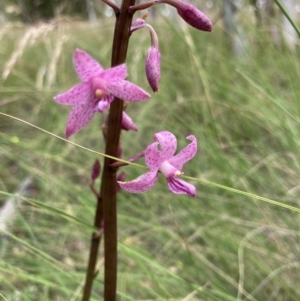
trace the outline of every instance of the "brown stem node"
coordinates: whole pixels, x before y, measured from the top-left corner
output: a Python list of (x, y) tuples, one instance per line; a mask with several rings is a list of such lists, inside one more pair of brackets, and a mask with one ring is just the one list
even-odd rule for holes
[(120, 8), (117, 4), (110, 0), (102, 0), (103, 2), (109, 6), (114, 10), (116, 16), (120, 11)]
[(151, 1), (150, 1), (136, 5), (130, 6), (129, 8), (129, 12), (133, 14), (137, 11), (139, 10), (143, 10), (149, 8), (157, 3), (157, 0), (153, 0)]

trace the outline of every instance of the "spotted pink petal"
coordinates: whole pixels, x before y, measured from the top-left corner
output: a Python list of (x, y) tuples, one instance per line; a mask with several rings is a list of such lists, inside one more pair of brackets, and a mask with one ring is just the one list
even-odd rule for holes
[(150, 96), (146, 91), (145, 91), (139, 87), (132, 83), (124, 80), (120, 80), (118, 81), (110, 81), (106, 82), (106, 86), (109, 92), (109, 93), (122, 100), (130, 101), (135, 102), (145, 100), (151, 97)]
[(108, 81), (112, 80), (125, 79), (127, 76), (127, 69), (126, 64), (122, 64), (115, 67), (110, 68), (102, 72), (100, 76), (103, 79)]
[(171, 191), (176, 194), (182, 194), (189, 195), (195, 197), (196, 195), (196, 187), (191, 184), (175, 176), (173, 177), (168, 178), (168, 186)]
[(121, 126), (123, 130), (130, 131), (128, 130), (138, 131), (138, 129), (134, 122), (132, 120), (127, 113), (123, 111), (122, 116), (122, 121)]
[(184, 148), (175, 156), (174, 156), (168, 160), (170, 164), (177, 168), (177, 169), (182, 170), (183, 164), (190, 160), (196, 155), (197, 151), (197, 141), (195, 136), (193, 135), (189, 135), (189, 136), (185, 138), (192, 141), (192, 142)]
[(85, 99), (90, 95), (91, 89), (90, 84), (88, 83), (81, 83), (72, 88), (68, 91), (64, 93), (58, 95), (54, 97), (54, 100), (58, 103), (65, 105), (73, 105), (80, 102)]
[(82, 101), (75, 104), (74, 105), (70, 113), (67, 124), (66, 129), (66, 136), (67, 138), (79, 131), (90, 122), (93, 117), (95, 113), (94, 106), (92, 102), (91, 104), (91, 97), (87, 95), (86, 99), (83, 99)]
[(158, 84), (160, 80), (160, 65), (161, 55), (158, 48), (151, 46), (148, 51), (145, 65), (146, 75), (148, 82), (150, 86), (154, 92), (158, 92)]
[(174, 154), (177, 148), (177, 140), (175, 136), (170, 132), (166, 131), (162, 131), (160, 132), (155, 134), (154, 137), (154, 141), (158, 141), (161, 147), (161, 149), (165, 159), (167, 159), (171, 158)]
[(99, 76), (103, 70), (102, 66), (88, 54), (84, 51), (79, 49), (76, 49), (75, 54), (74, 52), (73, 60), (76, 72), (80, 79), (82, 79), (85, 83), (93, 78), (94, 78)]
[(189, 3), (188, 3), (178, 0), (178, 5), (176, 5), (178, 13), (188, 24), (195, 28), (199, 30), (211, 32), (213, 28), (212, 24), (210, 20), (205, 14)]
[(162, 152), (158, 150), (158, 142), (154, 142), (147, 147), (145, 151), (145, 162), (149, 169), (154, 170), (154, 169), (158, 170), (159, 167), (165, 159), (165, 158)]
[(121, 188), (129, 192), (134, 193), (139, 193), (144, 192), (152, 188), (155, 184), (157, 180), (158, 176), (157, 170), (152, 170), (142, 175), (134, 180), (127, 182), (118, 182)]

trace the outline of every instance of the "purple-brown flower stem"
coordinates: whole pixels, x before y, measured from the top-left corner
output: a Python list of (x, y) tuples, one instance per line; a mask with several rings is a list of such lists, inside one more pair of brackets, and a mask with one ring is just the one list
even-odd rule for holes
[(154, 0), (150, 1), (136, 5), (129, 7), (129, 12), (133, 13), (139, 10), (143, 10), (149, 8), (154, 5), (163, 3), (168, 4), (176, 8), (180, 7), (180, 1), (176, 0)]
[(102, 199), (98, 192), (97, 202), (95, 220), (94, 225), (99, 228), (99, 231), (92, 234), (90, 250), (88, 266), (86, 276), (85, 284), (83, 294), (82, 301), (89, 301), (91, 293), (93, 282), (96, 274), (97, 276), (96, 267), (99, 247), (101, 242), (101, 235), (98, 234), (101, 230), (101, 222), (103, 219), (103, 210)]
[(116, 162), (112, 164), (111, 163), (111, 168), (115, 169), (116, 170), (120, 167), (127, 166), (128, 164), (124, 162), (116, 161), (118, 162)]
[(98, 191), (96, 189), (94, 183), (94, 181), (90, 181), (89, 186), (94, 195), (98, 198), (100, 197), (98, 196), (100, 196)]
[(110, 0), (102, 0), (103, 2), (109, 6), (114, 10), (116, 16), (120, 11), (120, 8), (117, 4)]
[(182, 1), (178, 0), (158, 0), (154, 1), (157, 2), (154, 4), (162, 4), (160, 3), (168, 4), (176, 8), (179, 8), (180, 6), (180, 2)]
[(136, 5), (130, 6), (129, 8), (129, 12), (133, 14), (137, 11), (139, 10), (143, 10), (149, 8), (157, 3), (157, 0), (153, 0), (151, 1), (150, 1)]
[[(131, 33), (140, 29), (147, 27), (149, 29), (151, 41), (151, 46), (152, 46), (158, 49), (158, 39), (157, 35), (155, 31), (151, 25), (143, 21), (139, 24), (131, 27)], [(141, 21), (142, 21), (141, 19), (145, 20), (143, 18), (137, 19)]]
[[(104, 163), (101, 186), (96, 209), (96, 213), (94, 222), (94, 226), (100, 229), (98, 233), (94, 233), (92, 237), (86, 280), (82, 301), (89, 301), (95, 272), (99, 247), (101, 240), (101, 224), (103, 219), (105, 227), (104, 232), (105, 237), (104, 244), (104, 256), (105, 260), (104, 269), (104, 301), (116, 301), (117, 275), (117, 227), (116, 196), (117, 191), (116, 182), (116, 169), (109, 167), (114, 161), (105, 157)], [(132, 14), (128, 12), (128, 8), (135, 4), (135, 0), (123, 0), (120, 10), (116, 15), (116, 19), (113, 43), (112, 59), (111, 64), (114, 66), (124, 63), (126, 59), (129, 38), (130, 28), (132, 20)], [(112, 156), (117, 157), (121, 129), (123, 105), (123, 101), (119, 99), (115, 99), (112, 103), (110, 107), (108, 122), (102, 129), (103, 134), (106, 141), (106, 146), (105, 153)]]
[(152, 46), (158, 49), (158, 40), (157, 35), (155, 31), (151, 25), (147, 24), (146, 25), (149, 29), (150, 30), (151, 44)]
[(151, 40), (151, 45), (156, 48), (158, 49), (158, 38), (156, 33), (152, 26), (146, 23), (145, 26), (149, 28)]
[[(134, 162), (139, 159), (145, 156), (145, 151), (143, 151), (134, 156), (128, 159), (127, 160), (127, 161), (132, 162)], [(117, 161), (112, 164), (111, 165), (112, 168), (116, 169), (123, 166), (127, 166), (128, 164), (124, 162)]]
[[(104, 224), (105, 226), (104, 233), (105, 237), (104, 244), (104, 256), (105, 260), (104, 267), (104, 301), (116, 301), (117, 275), (117, 231), (116, 184), (116, 170), (109, 166), (115, 161), (105, 157), (104, 163), (100, 193), (102, 197), (103, 203)], [(114, 34), (112, 56), (111, 65), (114, 66), (124, 63), (126, 59), (128, 45), (130, 33), (130, 28), (132, 21), (132, 14), (128, 12), (129, 7), (135, 4), (135, 0), (123, 0), (121, 6), (120, 12), (117, 16)], [(117, 156), (121, 129), (123, 106), (123, 101), (119, 99), (115, 99), (111, 105), (108, 120), (105, 154), (116, 157)]]

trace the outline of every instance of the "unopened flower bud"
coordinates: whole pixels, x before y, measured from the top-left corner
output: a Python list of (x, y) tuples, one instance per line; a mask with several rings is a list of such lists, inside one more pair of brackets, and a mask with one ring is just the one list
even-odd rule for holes
[(158, 92), (158, 85), (160, 78), (160, 65), (161, 55), (159, 51), (158, 38), (156, 33), (152, 26), (146, 23), (144, 19), (140, 18), (138, 18), (134, 23), (133, 21), (131, 28), (131, 32), (145, 27), (149, 27), (148, 28), (150, 32), (151, 42), (151, 46), (148, 51), (145, 64), (146, 77), (150, 86), (154, 92)]
[(156, 4), (162, 3), (166, 3), (176, 8), (179, 15), (190, 25), (195, 28), (199, 30), (211, 32), (213, 28), (212, 24), (210, 20), (206, 15), (191, 4), (189, 3), (184, 2), (180, 0), (156, 0)]
[(98, 159), (96, 159), (93, 165), (91, 174), (91, 178), (93, 181), (97, 179), (99, 176), (101, 171), (101, 167), (100, 163)]
[(160, 65), (161, 55), (158, 48), (151, 46), (148, 51), (145, 66), (147, 79), (150, 86), (154, 92), (158, 92), (158, 85), (160, 78)]
[(212, 24), (210, 20), (205, 14), (189, 3), (186, 3), (182, 1), (179, 1), (180, 5), (177, 8), (178, 14), (190, 25), (195, 28), (199, 30), (211, 32), (213, 28)]
[(126, 114), (123, 110), (122, 116), (122, 120), (121, 127), (123, 130), (130, 131), (128, 130), (138, 131), (138, 129), (134, 122), (132, 120), (129, 116), (130, 115)]

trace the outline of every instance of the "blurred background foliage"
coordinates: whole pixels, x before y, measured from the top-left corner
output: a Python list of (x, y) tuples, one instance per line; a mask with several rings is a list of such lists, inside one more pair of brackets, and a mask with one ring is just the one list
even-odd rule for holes
[(2, 15), (2, 19), (8, 21), (14, 21), (18, 20), (27, 23), (34, 23), (40, 21), (45, 21), (62, 15), (66, 15), (75, 17), (83, 19), (87, 19), (89, 17), (89, 13), (95, 14), (99, 17), (104, 16), (104, 9), (105, 5), (101, 1), (87, 0), (65, 0), (61, 1), (57, 0), (2, 0), (0, 6), (0, 10)]

